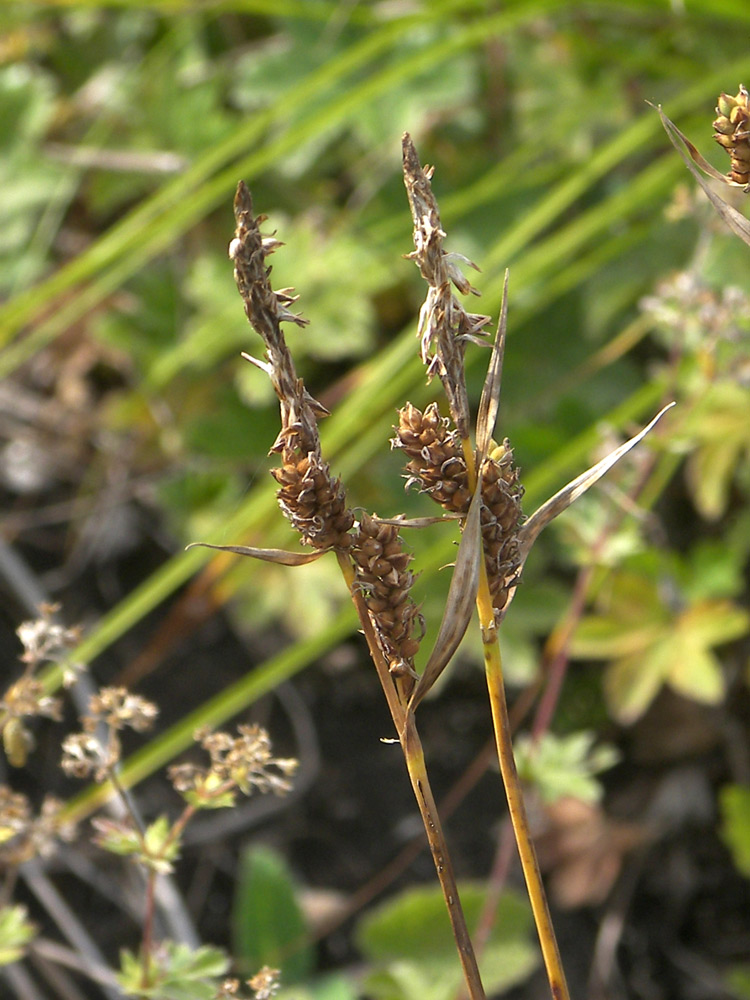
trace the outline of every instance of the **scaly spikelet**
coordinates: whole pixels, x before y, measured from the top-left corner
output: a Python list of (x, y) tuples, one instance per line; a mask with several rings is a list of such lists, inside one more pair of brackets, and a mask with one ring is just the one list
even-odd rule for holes
[[(409, 460), (406, 466), (408, 477), (407, 486), (415, 482), (447, 511), (466, 515), (471, 499), (468, 475), (458, 432), (452, 428), (448, 419), (441, 417), (434, 402), (423, 412), (408, 402), (399, 412), (399, 424), (392, 446), (404, 449)], [(492, 452), (482, 471), (481, 531), (488, 578), (494, 607), (498, 617), (503, 612), (511, 592), (518, 583), (521, 563), (518, 534), (523, 517), (520, 503), (523, 492), (508, 440)]]
[(339, 479), (331, 477), (329, 466), (313, 451), (302, 457), (292, 449), (286, 449), (282, 452), (283, 464), (270, 472), (280, 485), (277, 495), (280, 508), (296, 530), (300, 532), (303, 543), (319, 548), (348, 549), (352, 542), (352, 536), (348, 534), (354, 523), (354, 515), (346, 504), (345, 492)]
[(418, 608), (411, 597), (410, 592), (414, 577), (408, 567), (412, 560), (411, 554), (404, 550), (401, 537), (396, 525), (380, 523), (376, 518), (364, 513), (350, 551), (356, 565), (356, 584), (362, 592), (384, 656), (393, 675), (405, 679), (408, 694), (415, 676), (413, 660), (419, 648), (419, 640), (414, 634), (422, 624)]
[(718, 117), (713, 123), (714, 139), (727, 151), (731, 159), (731, 168), (727, 176), (735, 183), (745, 185), (750, 184), (750, 95), (744, 85), (740, 85), (737, 95), (733, 96), (721, 93), (716, 110)]

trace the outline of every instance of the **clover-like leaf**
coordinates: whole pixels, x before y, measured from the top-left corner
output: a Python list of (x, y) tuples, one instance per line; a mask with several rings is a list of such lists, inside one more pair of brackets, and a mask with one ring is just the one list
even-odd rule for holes
[(224, 975), (229, 967), (227, 957), (221, 950), (211, 946), (203, 946), (195, 950), (186, 945), (168, 940), (161, 942), (147, 963), (146, 981), (144, 983), (144, 965), (142, 957), (124, 949), (120, 954), (120, 971), (116, 979), (125, 994), (143, 1000), (214, 1000), (218, 988), (217, 977)]
[(545, 803), (551, 804), (564, 797), (572, 797), (588, 803), (595, 803), (601, 798), (602, 788), (595, 775), (612, 767), (620, 759), (616, 748), (606, 744), (595, 745), (596, 735), (588, 731), (582, 731), (563, 736), (546, 733), (536, 742), (529, 737), (522, 737), (514, 744), (519, 775), (523, 780), (534, 783)]
[(634, 573), (620, 573), (610, 590), (609, 605), (605, 612), (588, 616), (581, 621), (570, 647), (575, 656), (611, 660), (605, 678), (605, 694), (614, 717), (623, 724), (630, 724), (642, 715), (664, 684), (686, 697), (708, 704), (716, 704), (724, 695), (725, 685), (719, 659), (713, 651), (716, 646), (740, 637), (750, 630), (750, 615), (728, 600), (716, 599), (697, 600), (674, 613), (665, 603), (658, 582)]

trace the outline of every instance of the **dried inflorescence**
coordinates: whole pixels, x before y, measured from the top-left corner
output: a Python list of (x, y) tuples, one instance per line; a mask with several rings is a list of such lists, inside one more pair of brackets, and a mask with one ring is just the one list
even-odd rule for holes
[(16, 631), (24, 650), (20, 658), (24, 666), (23, 674), (0, 696), (0, 731), (4, 750), (9, 761), (15, 767), (22, 767), (34, 745), (34, 738), (25, 720), (34, 716), (41, 716), (57, 721), (61, 718), (62, 704), (60, 699), (48, 694), (46, 684), (35, 675), (45, 663), (65, 663), (63, 674), (63, 686), (70, 686), (83, 665), (66, 663), (70, 651), (81, 639), (81, 629), (62, 626), (54, 619), (60, 606), (51, 604), (42, 604), (37, 619), (23, 622)]
[[(276, 995), (281, 987), (281, 971), (264, 965), (254, 976), (246, 980), (246, 984), (253, 993), (254, 1000), (269, 1000)], [(244, 1000), (244, 995), (241, 991), (240, 981), (236, 979), (226, 979), (216, 995), (216, 1000)]]
[(344, 489), (339, 479), (332, 477), (328, 464), (323, 461), (319, 453), (312, 451), (303, 456), (295, 449), (285, 447), (282, 451), (282, 466), (271, 473), (280, 485), (277, 495), (280, 508), (296, 530), (300, 532), (303, 542), (321, 549), (348, 549), (352, 542), (352, 537), (349, 533), (354, 523), (354, 515), (347, 505)]
[(282, 429), (270, 451), (281, 454), (282, 466), (271, 473), (280, 485), (278, 496), (281, 509), (302, 537), (302, 541), (319, 549), (347, 549), (351, 543), (350, 530), (354, 523), (354, 516), (347, 506), (345, 492), (340, 480), (333, 478), (328, 465), (322, 460), (317, 420), (329, 412), (309, 394), (297, 373), (281, 329), (281, 322), (291, 322), (303, 327), (308, 322), (288, 309), (296, 300), (289, 289), (274, 291), (269, 280), (270, 269), (265, 260), (282, 244), (273, 237), (262, 237), (259, 227), (266, 217), (253, 215), (252, 199), (246, 185), (240, 182), (235, 200), (236, 232), (228, 251), (234, 264), (235, 281), (244, 303), (246, 316), (266, 345), (266, 362), (245, 356), (269, 375), (280, 402)]
[(199, 730), (194, 737), (209, 755), (211, 764), (206, 767), (189, 763), (174, 765), (169, 770), (170, 779), (176, 789), (190, 800), (205, 806), (215, 800), (214, 805), (230, 804), (223, 797), (237, 788), (247, 796), (255, 789), (263, 793), (272, 792), (278, 795), (285, 794), (291, 790), (291, 778), (299, 766), (295, 758), (278, 758), (273, 755), (270, 738), (266, 730), (257, 725), (239, 725), (237, 737), (223, 731)]
[[(399, 411), (399, 423), (392, 445), (404, 450), (409, 460), (406, 466), (407, 486), (416, 483), (447, 511), (466, 516), (471, 502), (468, 473), (459, 435), (448, 419), (440, 416), (436, 402), (431, 404), (423, 412), (409, 403)], [(488, 579), (494, 607), (498, 616), (503, 612), (510, 594), (518, 583), (521, 561), (518, 533), (522, 521), (521, 500), (523, 492), (508, 440), (493, 451), (482, 467), (481, 531)]]
[(469, 260), (461, 255), (446, 252), (442, 247), (445, 234), (442, 230), (438, 206), (431, 187), (432, 168), (421, 165), (411, 138), (405, 134), (402, 144), (404, 178), (413, 220), (415, 250), (407, 256), (416, 262), (429, 287), (419, 320), (422, 359), (428, 366), (428, 376), (438, 373), (444, 386), (454, 421), (462, 438), (469, 437), (470, 417), (464, 375), (464, 353), (467, 342), (486, 343), (482, 338), (490, 316), (469, 313), (455, 296), (453, 285), (463, 294), (478, 294), (462, 272), (459, 263), (476, 268)]
[(718, 116), (713, 123), (714, 138), (727, 152), (731, 158), (731, 168), (727, 176), (732, 181), (741, 185), (750, 185), (750, 94), (744, 85), (740, 85), (737, 95), (733, 96), (723, 93), (719, 97), (716, 111)]
[[(140, 696), (132, 694), (123, 687), (103, 687), (89, 698), (89, 713), (81, 717), (82, 731), (68, 735), (62, 743), (63, 754), (61, 765), (67, 775), (82, 779), (92, 776), (98, 784), (110, 777), (121, 757), (122, 748), (118, 733), (127, 728), (141, 733), (151, 727), (158, 715), (158, 709), (156, 705)], [(100, 735), (100, 727), (104, 727), (106, 734)]]
[(410, 592), (414, 577), (408, 567), (412, 560), (411, 554), (404, 549), (397, 525), (384, 523), (364, 513), (359, 521), (359, 530), (351, 550), (356, 568), (356, 585), (362, 593), (384, 656), (394, 677), (415, 678), (413, 659), (418, 650), (420, 641), (415, 634), (418, 628), (422, 630), (422, 621), (418, 608), (410, 596)]
[(30, 803), (25, 795), (16, 792), (3, 784), (0, 788), (0, 868), (13, 868), (33, 858), (50, 854), (58, 840), (71, 840), (75, 832), (74, 824), (60, 820), (64, 803), (52, 797), (45, 797), (38, 815), (33, 814)]

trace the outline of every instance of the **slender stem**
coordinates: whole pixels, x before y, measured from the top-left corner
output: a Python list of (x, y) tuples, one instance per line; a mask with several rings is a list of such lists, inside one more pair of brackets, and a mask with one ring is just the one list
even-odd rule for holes
[(155, 906), (155, 896), (156, 872), (150, 868), (147, 875), (146, 900), (141, 948), (142, 984), (145, 988), (150, 986), (151, 961), (153, 946), (153, 926)]
[(483, 628), (484, 655), (486, 675), (499, 761), (511, 819), (550, 987), (553, 1000), (569, 1000), (569, 994), (529, 826), (514, 757), (502, 673), (502, 667), (496, 628), (489, 631)]
[[(483, 644), (485, 670), (499, 764), (514, 833), (552, 996), (556, 1000), (569, 1000), (569, 993), (530, 830), (515, 762), (504, 684), (498, 633), (484, 559), (481, 559), (477, 605)], [(472, 491), (478, 479), (471, 442), (467, 439), (462, 442)]]
[(477, 962), (459, 895), (449, 851), (428, 777), (423, 750), (414, 715), (405, 709), (405, 698), (400, 697), (399, 680), (394, 681), (381, 650), (363, 597), (356, 584), (354, 569), (348, 555), (338, 552), (338, 561), (356, 608), (400, 741), (410, 781), (415, 795), (446, 904), (466, 984), (471, 1000), (486, 1000)]
[(452, 864), (435, 802), (428, 779), (424, 755), (413, 712), (408, 712), (405, 726), (401, 734), (401, 743), (410, 779), (423, 821), (430, 849), (448, 910), (452, 928), (467, 987), (472, 1000), (486, 1000), (474, 950), (461, 904)]

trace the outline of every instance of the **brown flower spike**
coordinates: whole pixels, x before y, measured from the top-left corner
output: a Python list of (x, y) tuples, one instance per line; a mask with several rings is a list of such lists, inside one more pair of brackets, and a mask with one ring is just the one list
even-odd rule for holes
[(355, 585), (364, 600), (380, 652), (394, 677), (402, 677), (401, 690), (407, 695), (416, 676), (413, 659), (420, 642), (415, 636), (420, 617), (409, 591), (414, 578), (407, 568), (412, 556), (404, 551), (397, 526), (384, 524), (364, 513), (358, 523), (347, 503), (344, 489), (322, 458), (317, 420), (328, 411), (309, 394), (297, 374), (280, 325), (286, 321), (303, 327), (307, 322), (288, 308), (297, 300), (288, 289), (273, 291), (265, 259), (283, 245), (272, 236), (264, 237), (259, 230), (265, 216), (254, 216), (250, 190), (240, 181), (235, 200), (236, 231), (228, 252), (234, 264), (234, 277), (244, 304), (246, 316), (266, 345), (266, 361), (242, 355), (269, 375), (280, 402), (282, 428), (270, 452), (281, 454), (281, 466), (271, 471), (279, 486), (277, 497), (282, 511), (305, 543), (317, 551), (305, 554), (238, 546), (208, 546), (287, 565), (299, 565), (312, 561), (331, 549), (341, 555), (348, 553), (354, 565)]
[(281, 454), (282, 466), (271, 473), (280, 485), (278, 497), (282, 511), (301, 535), (303, 543), (323, 550), (348, 548), (351, 543), (350, 530), (354, 523), (354, 516), (347, 506), (344, 490), (339, 479), (333, 478), (321, 455), (317, 418), (329, 412), (309, 394), (297, 373), (281, 329), (281, 322), (291, 322), (303, 327), (308, 322), (288, 309), (296, 300), (289, 289), (274, 291), (269, 281), (270, 267), (266, 267), (266, 259), (282, 244), (272, 236), (263, 238), (259, 228), (265, 217), (254, 217), (251, 195), (245, 184), (240, 181), (235, 198), (236, 231), (228, 253), (234, 264), (234, 276), (248, 319), (265, 343), (267, 362), (243, 355), (269, 375), (280, 402), (282, 429), (270, 451)]
[(740, 84), (737, 94), (733, 97), (723, 92), (719, 97), (716, 109), (718, 117), (713, 123), (715, 141), (725, 149), (731, 158), (731, 168), (727, 178), (735, 183), (746, 187), (750, 181), (750, 95), (744, 85)]
[[(451, 428), (449, 420), (440, 416), (436, 403), (429, 404), (424, 413), (408, 402), (399, 412), (399, 423), (393, 445), (404, 450), (409, 459), (405, 469), (408, 475), (407, 486), (416, 483), (446, 510), (466, 517), (472, 497), (466, 464), (458, 432)], [(518, 532), (522, 521), (521, 500), (523, 491), (509, 442), (506, 438), (503, 444), (493, 450), (482, 468), (482, 503), (480, 517), (482, 540), (488, 579), (496, 615), (499, 620), (517, 583), (520, 570), (520, 555)]]
[[(407, 485), (416, 482), (445, 509), (458, 515), (465, 536), (472, 495), (472, 481), (475, 475), (481, 488), (480, 533), (496, 627), (505, 614), (519, 581), (524, 562), (541, 529), (579, 497), (648, 432), (664, 409), (646, 428), (558, 492), (525, 521), (520, 504), (523, 491), (507, 438), (500, 447), (491, 439), (498, 410), (507, 316), (507, 275), (500, 320), (478, 412), (475, 448), (471, 445), (466, 405), (464, 346), (470, 339), (486, 347), (486, 342), (478, 338), (489, 317), (467, 314), (452, 292), (451, 285), (463, 293), (478, 294), (461, 273), (455, 261), (467, 259), (445, 251), (438, 207), (431, 185), (433, 168), (422, 166), (409, 134), (402, 139), (404, 180), (413, 216), (415, 249), (410, 255), (429, 285), (420, 320), (422, 358), (428, 360), (428, 373), (437, 370), (445, 387), (453, 423), (440, 415), (434, 402), (422, 412), (408, 402), (399, 412), (399, 423), (392, 445), (407, 452)], [(435, 669), (431, 678), (423, 676), (413, 700), (423, 696), (440, 671)], [(457, 567), (467, 539), (463, 537)]]
[(376, 632), (381, 649), (393, 676), (415, 678), (414, 657), (419, 648), (419, 640), (414, 636), (418, 624), (421, 630), (421, 617), (417, 607), (409, 595), (414, 575), (407, 569), (413, 558), (404, 548), (396, 525), (379, 522), (376, 518), (364, 513), (360, 519), (358, 535), (351, 551), (356, 565), (357, 586), (361, 589)]

